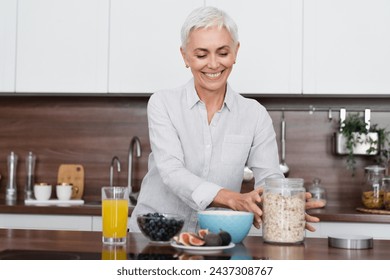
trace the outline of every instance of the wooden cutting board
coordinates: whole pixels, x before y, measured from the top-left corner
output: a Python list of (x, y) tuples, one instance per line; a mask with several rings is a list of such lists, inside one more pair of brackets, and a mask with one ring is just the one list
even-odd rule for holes
[(58, 184), (65, 183), (72, 184), (73, 187), (71, 199), (81, 199), (83, 195), (84, 189), (84, 168), (82, 165), (78, 164), (62, 164), (59, 166), (57, 180)]
[(390, 210), (373, 209), (361, 208), (357, 208), (355, 209), (361, 212), (375, 214), (383, 214), (388, 215), (390, 214)]

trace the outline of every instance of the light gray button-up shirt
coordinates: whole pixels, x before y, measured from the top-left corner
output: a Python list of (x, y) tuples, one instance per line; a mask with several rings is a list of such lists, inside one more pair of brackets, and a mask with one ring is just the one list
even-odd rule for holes
[(279, 168), (278, 151), (272, 121), (266, 109), (254, 99), (245, 98), (232, 90), (228, 84), (223, 107), (215, 113), (209, 125), (205, 105), (197, 96), (193, 79), (183, 86), (172, 90), (159, 91), (153, 94), (150, 99), (147, 107), (151, 152), (148, 163), (148, 171), (142, 183), (137, 205), (132, 214), (130, 222), (130, 231), (140, 231), (136, 222), (136, 215), (152, 212), (169, 213), (177, 213), (187, 217), (183, 230), (195, 232), (197, 228), (197, 211), (206, 209), (220, 190), (224, 188), (240, 192), (245, 164), (252, 169), (255, 177), (255, 186), (261, 186), (267, 177), (284, 177)]

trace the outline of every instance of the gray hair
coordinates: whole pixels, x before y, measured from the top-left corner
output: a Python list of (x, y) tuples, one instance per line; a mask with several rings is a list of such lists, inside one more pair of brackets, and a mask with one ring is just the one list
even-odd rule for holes
[(191, 31), (200, 28), (207, 28), (216, 26), (219, 28), (225, 27), (230, 33), (234, 43), (238, 43), (238, 28), (236, 24), (233, 20), (228, 14), (221, 10), (217, 8), (209, 6), (198, 8), (191, 12), (185, 21), (182, 27), (181, 32), (181, 46), (184, 50), (188, 42), (188, 38)]

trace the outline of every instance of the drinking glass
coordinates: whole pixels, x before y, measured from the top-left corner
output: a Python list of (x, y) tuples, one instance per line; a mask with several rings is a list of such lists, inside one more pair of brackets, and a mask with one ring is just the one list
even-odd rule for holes
[(104, 244), (126, 244), (127, 234), (128, 209), (128, 205), (129, 193), (127, 187), (119, 187), (115, 186), (113, 187), (102, 187), (102, 225), (103, 227), (102, 240)]

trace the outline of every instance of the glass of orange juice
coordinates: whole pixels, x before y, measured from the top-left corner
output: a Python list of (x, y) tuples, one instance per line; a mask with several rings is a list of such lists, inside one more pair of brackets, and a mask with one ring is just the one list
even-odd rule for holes
[(102, 187), (102, 229), (103, 233), (102, 236), (102, 240), (104, 244), (125, 244), (127, 239), (128, 204), (129, 194), (128, 187), (115, 187)]

